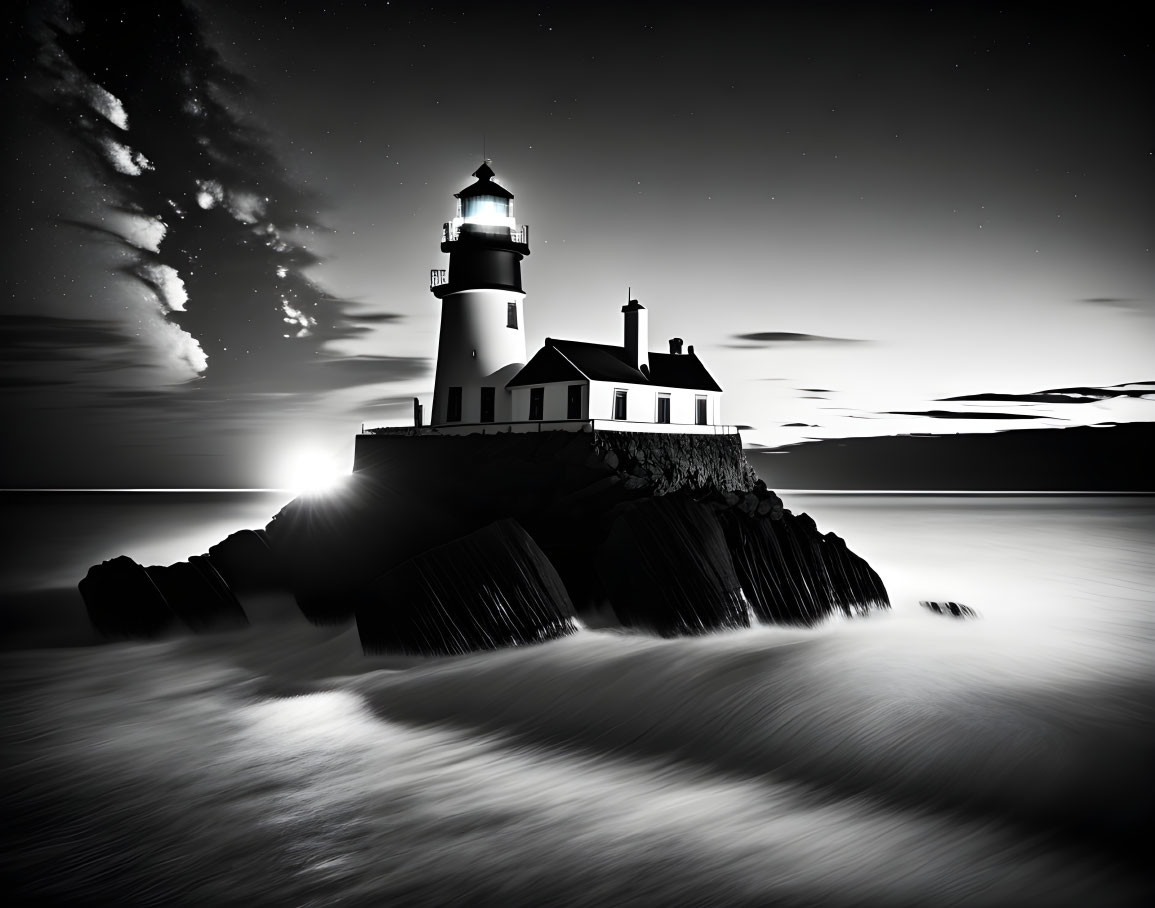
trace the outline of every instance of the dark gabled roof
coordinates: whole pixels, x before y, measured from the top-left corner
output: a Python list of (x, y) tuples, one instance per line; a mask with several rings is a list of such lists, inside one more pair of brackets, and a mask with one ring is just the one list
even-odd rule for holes
[(541, 384), (560, 381), (584, 379), (586, 376), (550, 345), (541, 348), (506, 385), (505, 387)]
[(648, 356), (649, 361), (650, 383), (655, 385), (690, 389), (716, 391), (721, 392), (722, 390), (693, 351), (682, 354), (656, 353), (651, 352)]
[(672, 354), (649, 353), (649, 372), (641, 371), (628, 364), (624, 347), (548, 338), (545, 344), (517, 374), (507, 383), (506, 387), (542, 384), (584, 378), (589, 380), (715, 391), (722, 391), (694, 353)]
[(495, 175), (486, 161), (472, 174), (479, 178), (475, 183), (454, 194), (457, 199), (478, 196), (491, 196), (508, 199), (514, 199), (513, 194), (492, 179)]
[(646, 376), (627, 362), (624, 348), (614, 346), (567, 340), (546, 338), (546, 345), (554, 347), (586, 377), (592, 380), (644, 384), (648, 382)]

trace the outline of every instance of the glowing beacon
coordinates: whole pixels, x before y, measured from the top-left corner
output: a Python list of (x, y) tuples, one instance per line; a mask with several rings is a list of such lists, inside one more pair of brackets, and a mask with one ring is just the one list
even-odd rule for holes
[(517, 228), (512, 211), (513, 194), (492, 180), (495, 174), (486, 161), (473, 173), (478, 180), (454, 195), (458, 202), (455, 219), (445, 224), (441, 250), (450, 255), (449, 268), (431, 271), (431, 291), (442, 303), (433, 403), (429, 423), (434, 426), (510, 422), (510, 396), (505, 387), (526, 363), (521, 261), (529, 252), (527, 227)]

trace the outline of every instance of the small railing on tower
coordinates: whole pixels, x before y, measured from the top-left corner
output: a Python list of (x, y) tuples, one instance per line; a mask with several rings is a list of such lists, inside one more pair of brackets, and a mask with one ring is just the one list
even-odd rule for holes
[[(521, 227), (509, 228), (509, 234), (511, 242), (521, 244), (528, 244), (528, 225), (522, 225)], [(457, 241), (460, 236), (460, 228), (456, 226), (451, 222), (448, 222), (443, 225), (443, 241), (448, 243)]]
[(448, 282), (447, 269), (431, 269), (430, 276), (430, 285), (431, 289), (444, 285)]

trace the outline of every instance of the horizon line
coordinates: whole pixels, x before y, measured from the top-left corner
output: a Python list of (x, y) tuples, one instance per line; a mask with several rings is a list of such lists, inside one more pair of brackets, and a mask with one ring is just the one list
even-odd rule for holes
[(201, 492), (205, 493), (224, 492), (284, 492), (291, 493), (299, 491), (286, 488), (251, 488), (245, 487), (213, 488), (203, 487), (130, 488), (107, 487), (9, 487), (0, 489), (0, 492), (148, 492)]
[[(827, 495), (974, 495), (1060, 496), (1064, 495), (1103, 496), (1155, 496), (1155, 490), (977, 490), (955, 489), (823, 489), (780, 488), (769, 490), (777, 493)], [(128, 493), (241, 493), (245, 492), (310, 494), (303, 490), (269, 487), (191, 487), (139, 488), (98, 487), (0, 487), (0, 492), (105, 492)]]

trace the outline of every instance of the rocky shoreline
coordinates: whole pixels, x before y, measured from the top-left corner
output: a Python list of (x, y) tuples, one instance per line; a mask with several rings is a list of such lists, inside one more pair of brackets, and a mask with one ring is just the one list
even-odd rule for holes
[(238, 593), (260, 590), (291, 591), (306, 618), (319, 625), (356, 621), (365, 651), (450, 654), (532, 643), (572, 633), (580, 623), (616, 624), (666, 636), (697, 634), (759, 622), (811, 626), (834, 614), (855, 615), (890, 604), (878, 574), (834, 533), (821, 533), (807, 514), (793, 515), (756, 476), (743, 454), (738, 436), (547, 432), (458, 436), (387, 434), (358, 435), (354, 473), (339, 492), (293, 500), (263, 529), (236, 532), (204, 554), (171, 566), (142, 567), (125, 555), (92, 567), (79, 586), (93, 625), (108, 637), (148, 638), (179, 627), (202, 631), (248, 623)]

